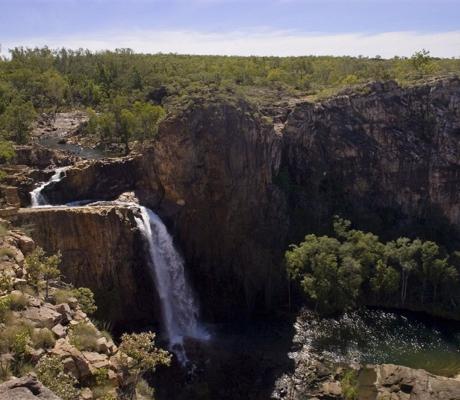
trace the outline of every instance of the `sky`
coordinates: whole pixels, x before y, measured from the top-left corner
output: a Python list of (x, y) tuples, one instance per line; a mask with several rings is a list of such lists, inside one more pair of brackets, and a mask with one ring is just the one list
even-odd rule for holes
[(127, 48), (146, 53), (215, 54), (232, 55), (323, 55), (380, 56), (384, 57), (409, 56), (424, 47), (435, 57), (460, 57), (460, 0), (93, 0), (0, 0), (0, 41), (2, 54), (6, 56), (8, 48), (19, 46), (35, 47), (47, 45), (52, 48), (85, 48), (96, 50)]

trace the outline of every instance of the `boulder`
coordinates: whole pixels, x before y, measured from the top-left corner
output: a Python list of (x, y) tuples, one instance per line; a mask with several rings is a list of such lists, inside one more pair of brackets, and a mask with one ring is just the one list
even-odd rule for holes
[(407, 367), (389, 364), (375, 366), (377, 379), (375, 385), (378, 393), (377, 400), (383, 400), (387, 399), (398, 400), (426, 400), (430, 399), (443, 400), (456, 400), (460, 399), (460, 381), (443, 377), (433, 375), (423, 370), (413, 369)]
[(21, 312), (22, 317), (30, 321), (37, 327), (52, 329), (54, 326), (60, 322), (62, 318), (61, 314), (54, 310), (53, 306), (48, 304), (38, 307), (28, 307), (25, 311)]
[(98, 369), (100, 368), (104, 368), (109, 366), (109, 361), (108, 357), (104, 354), (101, 354), (97, 352), (91, 352), (83, 351), (82, 353), (84, 358), (86, 359), (91, 366)]
[(37, 399), (46, 400), (61, 400), (61, 398), (57, 396), (39, 382), (35, 376), (29, 374), (24, 377), (12, 379), (0, 385), (0, 400), (39, 400)]
[(80, 382), (91, 376), (94, 370), (88, 361), (81, 352), (77, 348), (73, 346), (65, 339), (59, 339), (56, 343), (54, 347), (50, 352), (64, 360), (65, 371), (73, 374)]
[(63, 325), (59, 324), (56, 324), (51, 330), (55, 335), (58, 339), (65, 337), (67, 331), (65, 327)]

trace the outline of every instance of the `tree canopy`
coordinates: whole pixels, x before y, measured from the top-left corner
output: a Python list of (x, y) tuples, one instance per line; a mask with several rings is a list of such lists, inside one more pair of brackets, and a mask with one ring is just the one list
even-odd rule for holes
[(299, 282), (305, 294), (318, 310), (323, 313), (332, 313), (344, 311), (362, 304), (390, 305), (431, 310), (438, 310), (442, 312), (456, 312), (460, 311), (459, 278), (460, 266), (456, 252), (450, 256), (434, 242), (402, 237), (384, 244), (375, 234), (351, 229), (351, 222), (337, 217), (334, 222), (335, 237), (319, 236), (312, 234), (306, 236), (303, 242), (298, 245), (291, 245), (285, 256), (288, 274), (291, 279)]

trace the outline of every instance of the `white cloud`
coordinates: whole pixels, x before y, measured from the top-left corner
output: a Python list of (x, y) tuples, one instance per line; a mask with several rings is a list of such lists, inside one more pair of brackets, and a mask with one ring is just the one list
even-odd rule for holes
[(147, 30), (115, 31), (64, 37), (27, 38), (1, 42), (3, 54), (7, 54), (7, 49), (17, 46), (35, 47), (47, 45), (52, 48), (66, 47), (75, 49), (84, 48), (95, 50), (122, 48), (131, 48), (137, 52), (154, 53), (208, 54), (231, 55), (276, 55), (280, 56), (299, 55), (331, 55), (372, 56), (379, 55), (383, 57), (408, 56), (423, 48), (430, 50), (433, 56), (444, 57), (460, 57), (460, 31), (433, 33), (405, 32), (391, 32), (375, 34), (346, 33), (340, 34), (305, 33), (290, 31), (274, 31), (266, 29), (241, 32), (215, 33), (208, 33), (193, 31), (163, 31)]

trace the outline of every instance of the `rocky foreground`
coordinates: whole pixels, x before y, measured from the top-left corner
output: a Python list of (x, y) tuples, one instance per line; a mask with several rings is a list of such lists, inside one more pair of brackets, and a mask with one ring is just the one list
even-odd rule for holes
[[(2, 278), (0, 292), (0, 351), (1, 380), (11, 378), (0, 386), (0, 400), (29, 399), (49, 399), (56, 400), (60, 398), (44, 387), (37, 379), (35, 375), (27, 375), (27, 371), (32, 370), (45, 358), (52, 357), (62, 366), (62, 379), (70, 379), (78, 388), (75, 393), (82, 400), (91, 400), (98, 392), (98, 399), (102, 395), (115, 397), (119, 382), (124, 373), (121, 368), (118, 349), (109, 334), (98, 329), (84, 311), (81, 303), (73, 294), (72, 287), (57, 280), (50, 282), (49, 297), (45, 298), (43, 289), (37, 292), (31, 287), (30, 276), (25, 268), (25, 258), (33, 252), (36, 246), (33, 240), (18, 230), (10, 230), (2, 234), (1, 243), (0, 270)], [(25, 376), (19, 379), (11, 377), (15, 372)], [(2, 227), (6, 225), (6, 221), (1, 220)]]

